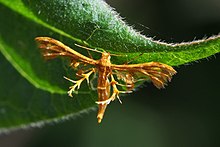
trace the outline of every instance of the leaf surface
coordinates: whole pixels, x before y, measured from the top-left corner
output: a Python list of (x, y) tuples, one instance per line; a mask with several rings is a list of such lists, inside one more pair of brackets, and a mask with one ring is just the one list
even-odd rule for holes
[[(9, 0), (11, 1), (0, 0), (0, 16), (1, 20), (0, 27), (0, 50), (4, 57), (0, 56), (1, 65), (0, 66), (1, 81), (0, 90), (1, 95), (0, 102), (0, 127), (5, 128), (31, 124), (35, 122), (46, 122), (49, 120), (59, 119), (76, 113), (94, 106), (97, 98), (96, 92), (91, 90), (85, 82), (79, 92), (80, 93), (75, 95), (75, 100), (69, 99), (66, 93), (70, 83), (63, 79), (63, 75), (74, 79), (74, 73), (69, 66), (67, 60), (58, 58), (47, 62), (43, 59), (33, 38), (40, 36), (48, 36), (56, 39), (84, 54), (85, 50), (76, 48), (75, 43), (98, 49), (102, 49), (112, 53), (127, 56), (114, 56), (111, 61), (115, 64), (123, 64), (135, 58), (134, 63), (143, 63), (153, 61), (161, 62), (173, 66), (177, 66), (208, 57), (217, 53), (220, 51), (220, 36), (214, 36), (203, 40), (177, 44), (170, 44), (156, 41), (141, 34), (125, 23), (115, 11), (102, 0), (73, 0), (69, 1), (63, 0), (49, 0), (45, 1), (41, 0)], [(93, 58), (100, 58), (97, 54)], [(10, 66), (12, 65), (18, 72), (18, 73)], [(143, 54), (138, 58), (139, 54)], [(5, 58), (9, 61), (8, 63)]]

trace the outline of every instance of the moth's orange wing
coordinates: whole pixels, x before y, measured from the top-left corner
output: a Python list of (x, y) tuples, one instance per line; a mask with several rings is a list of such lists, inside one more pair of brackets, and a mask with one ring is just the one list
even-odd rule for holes
[[(118, 71), (119, 73), (121, 72), (125, 73), (124, 76), (125, 80), (126, 78), (126, 74), (129, 75), (128, 79), (127, 79), (132, 85), (132, 81), (134, 82), (138, 80), (134, 80), (131, 78), (138, 79), (138, 77), (141, 79), (150, 79), (155, 86), (160, 89), (160, 88), (164, 88), (164, 87), (167, 83), (167, 82), (171, 81), (172, 76), (177, 72), (170, 66), (157, 62), (150, 62), (148, 63), (138, 64), (122, 65), (118, 65), (112, 64), (112, 69)], [(127, 84), (129, 84), (128, 82)]]
[(74, 64), (75, 67), (78, 61), (84, 63), (93, 65), (98, 63), (99, 62), (95, 60), (87, 57), (79, 53), (65, 45), (59, 41), (56, 40), (49, 37), (38, 37), (34, 39), (39, 43), (39, 48), (42, 49), (43, 56), (47, 59), (52, 59), (57, 57), (58, 56), (63, 56), (70, 57), (73, 62), (76, 62), (76, 64)]

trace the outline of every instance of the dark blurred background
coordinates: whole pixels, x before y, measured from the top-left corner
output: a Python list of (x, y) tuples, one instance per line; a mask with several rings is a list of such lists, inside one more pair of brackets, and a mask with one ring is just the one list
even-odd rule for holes
[[(116, 102), (111, 103), (107, 111), (104, 119), (101, 125), (96, 124), (96, 111), (81, 116), (76, 119), (40, 128), (35, 128), (24, 130), (15, 131), (9, 134), (0, 135), (0, 147), (47, 147), (51, 146), (60, 147), (144, 147), (211, 147), (220, 146), (220, 106), (220, 95), (218, 90), (220, 90), (220, 70), (219, 66), (220, 60), (220, 54), (186, 65), (175, 67), (178, 73), (164, 90), (159, 90), (147, 82), (143, 87), (128, 96), (122, 97), (123, 105)], [(190, 41), (216, 35), (220, 32), (220, 0), (120, 0), (106, 0), (110, 5), (115, 8), (126, 21), (129, 24), (133, 26), (144, 34), (155, 39), (172, 43), (177, 42)]]

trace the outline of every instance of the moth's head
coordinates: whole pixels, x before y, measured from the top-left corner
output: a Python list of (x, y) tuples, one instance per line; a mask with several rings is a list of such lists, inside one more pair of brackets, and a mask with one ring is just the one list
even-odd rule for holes
[(110, 57), (110, 53), (106, 52), (103, 52), (102, 55), (102, 59), (109, 60), (110, 60), (111, 56)]

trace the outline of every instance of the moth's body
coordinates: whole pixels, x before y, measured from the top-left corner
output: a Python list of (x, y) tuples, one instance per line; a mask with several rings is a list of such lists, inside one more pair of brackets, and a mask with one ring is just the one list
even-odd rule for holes
[[(98, 96), (98, 101), (104, 101), (108, 99), (110, 95), (110, 83), (108, 78), (111, 73), (112, 75), (111, 67), (110, 69), (111, 64), (110, 59), (110, 54), (104, 52), (103, 54), (102, 52), (102, 56), (101, 58), (96, 66), (97, 66), (98, 74), (98, 84), (97, 88)], [(97, 117), (99, 123), (100, 123), (102, 119), (106, 108), (108, 104), (107, 103), (105, 104), (99, 104), (99, 109)]]
[[(106, 52), (102, 52), (102, 56), (99, 60), (95, 60), (87, 57), (79, 53), (60, 42), (54, 39), (47, 37), (37, 37), (35, 40), (40, 43), (39, 48), (43, 49), (43, 57), (50, 59), (54, 58), (58, 56), (65, 56), (71, 58), (71, 64), (73, 68), (77, 68), (80, 63), (93, 65), (93, 68), (89, 68), (87, 73), (83, 73), (82, 71), (78, 72), (82, 78), (76, 81), (70, 79), (65, 77), (64, 78), (75, 84), (69, 88), (71, 89), (67, 92), (71, 97), (76, 88), (79, 89), (81, 83), (86, 79), (89, 84), (89, 78), (91, 74), (97, 72), (98, 74), (98, 86), (97, 84), (98, 101), (96, 102), (99, 106), (97, 118), (99, 123), (101, 122), (108, 104), (118, 98), (120, 102), (119, 95), (121, 93), (127, 93), (134, 89), (135, 81), (136, 83), (139, 79), (135, 80), (135, 76), (139, 76), (140, 75), (145, 78), (151, 80), (154, 85), (158, 88), (163, 88), (166, 83), (171, 80), (171, 77), (177, 72), (170, 66), (157, 62), (152, 62), (137, 64), (128, 64), (130, 65), (124, 64), (120, 65), (112, 64), (110, 60), (111, 54)], [(113, 74), (116, 75), (117, 79), (121, 79), (125, 83), (124, 87), (126, 87), (128, 91), (119, 91), (117, 86), (123, 86), (123, 84), (118, 83), (114, 78)], [(88, 49), (88, 48), (78, 45), (77, 46)]]

